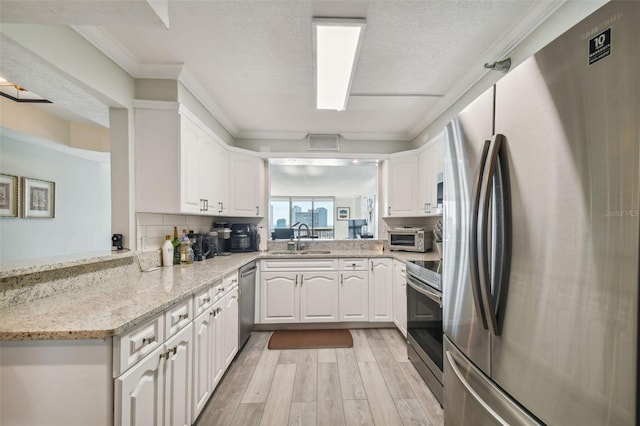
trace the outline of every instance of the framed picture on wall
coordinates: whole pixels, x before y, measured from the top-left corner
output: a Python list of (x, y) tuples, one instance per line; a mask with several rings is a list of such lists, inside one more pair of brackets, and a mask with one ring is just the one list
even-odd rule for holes
[(22, 177), (22, 200), (23, 212), (22, 217), (27, 218), (55, 218), (55, 182), (47, 181), (32, 178)]
[(337, 207), (337, 220), (349, 220), (350, 218), (350, 208), (348, 207)]
[(19, 178), (16, 176), (0, 174), (0, 217), (18, 217), (19, 211), (19, 199), (18, 195), (19, 187)]

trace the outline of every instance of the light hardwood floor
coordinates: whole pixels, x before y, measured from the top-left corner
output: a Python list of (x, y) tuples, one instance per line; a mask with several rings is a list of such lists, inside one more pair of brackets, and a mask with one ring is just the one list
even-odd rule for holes
[(223, 425), (329, 425), (334, 426), (345, 425), (443, 425), (443, 411), (412, 365), (407, 358), (405, 344), (396, 330), (390, 329), (351, 330), (354, 342), (353, 348), (342, 349), (294, 350), (268, 350), (267, 345), (271, 332), (253, 332), (250, 340), (232, 364), (196, 423), (197, 426)]

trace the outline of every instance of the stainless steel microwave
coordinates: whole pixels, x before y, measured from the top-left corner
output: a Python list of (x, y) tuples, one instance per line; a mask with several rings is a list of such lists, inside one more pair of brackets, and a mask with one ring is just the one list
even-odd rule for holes
[(388, 231), (389, 246), (390, 250), (400, 251), (425, 252), (431, 249), (431, 238), (426, 238), (424, 228), (408, 228), (404, 227), (402, 228), (395, 228)]

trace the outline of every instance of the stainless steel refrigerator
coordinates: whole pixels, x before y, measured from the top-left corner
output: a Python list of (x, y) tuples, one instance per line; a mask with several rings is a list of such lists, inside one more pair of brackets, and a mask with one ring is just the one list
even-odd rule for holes
[(638, 425), (638, 328), (640, 164), (640, 1), (613, 1), (603, 7), (504, 76), (446, 126), (444, 225), (443, 315), (445, 340), (444, 403), (446, 425), (524, 424), (575, 425)]

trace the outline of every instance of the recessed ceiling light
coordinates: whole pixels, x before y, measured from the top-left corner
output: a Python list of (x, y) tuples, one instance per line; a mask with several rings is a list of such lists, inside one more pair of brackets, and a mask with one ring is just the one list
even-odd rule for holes
[(314, 79), (316, 87), (316, 109), (322, 109), (342, 111), (346, 109), (346, 105), (366, 24), (364, 19), (314, 18), (312, 22), (313, 32), (314, 66)]

